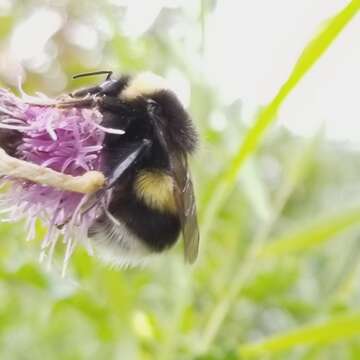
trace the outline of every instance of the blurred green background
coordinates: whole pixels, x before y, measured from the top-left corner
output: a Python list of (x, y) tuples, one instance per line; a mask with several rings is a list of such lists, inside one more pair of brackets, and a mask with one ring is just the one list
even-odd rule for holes
[[(205, 44), (210, 41), (206, 24), (218, 5), (218, 1), (92, 1), (0, 0), (0, 85), (16, 91), (17, 78), (21, 74), (26, 92), (40, 91), (54, 96), (98, 79), (71, 80), (71, 75), (87, 70), (112, 69), (119, 73), (149, 70), (166, 76), (177, 86), (200, 131), (203, 144), (191, 162), (197, 195), (202, 236), (199, 260), (192, 268), (183, 263), (181, 243), (146, 268), (112, 269), (78, 248), (72, 258), (66, 277), (61, 277), (63, 250), (60, 245), (51, 270), (38, 261), (42, 229), (36, 242), (26, 242), (22, 224), (0, 224), (0, 359), (239, 359), (360, 359), (360, 200), (359, 177), (360, 159), (356, 148), (329, 141), (321, 127), (305, 138), (295, 135), (285, 127), (275, 125), (277, 111), (311, 68), (347, 25), (359, 9), (359, 1), (346, 2), (347, 7), (321, 27), (323, 33), (316, 33), (300, 58), (292, 58), (292, 65), (299, 61), (288, 81), (271, 103), (259, 104), (252, 123), (244, 116), (244, 100), (226, 101), (217, 84), (204, 69)], [(274, 1), (274, 13), (282, 10)], [(345, 96), (345, 90), (339, 89), (339, 96)], [(289, 74), (284, 70), (284, 82)]]

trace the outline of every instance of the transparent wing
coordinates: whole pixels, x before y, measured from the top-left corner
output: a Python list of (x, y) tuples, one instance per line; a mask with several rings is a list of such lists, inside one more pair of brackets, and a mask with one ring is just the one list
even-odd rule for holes
[(180, 218), (184, 243), (184, 253), (185, 261), (191, 264), (195, 261), (198, 255), (199, 241), (199, 233), (195, 197), (190, 173), (188, 169), (186, 157), (174, 157), (171, 159), (173, 175), (175, 182), (174, 193)]

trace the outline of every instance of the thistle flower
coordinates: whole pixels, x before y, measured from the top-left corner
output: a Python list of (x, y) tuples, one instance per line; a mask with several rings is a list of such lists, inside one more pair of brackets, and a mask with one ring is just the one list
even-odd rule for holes
[[(103, 167), (102, 152), (106, 129), (101, 126), (102, 114), (95, 108), (76, 107), (64, 108), (56, 108), (57, 101), (42, 96), (36, 97), (29, 97), (23, 93), (22, 99), (15, 96), (6, 90), (0, 89), (0, 146), (12, 156), (30, 163), (39, 165), (69, 175), (78, 176), (94, 170), (102, 171)], [(0, 180), (2, 184), (10, 182), (12, 187), (0, 195), (0, 211), (7, 214), (5, 221), (17, 221), (25, 218), (27, 229), (27, 240), (32, 239), (35, 235), (35, 227), (36, 219), (40, 219), (47, 228), (47, 233), (42, 243), (41, 260), (47, 257), (50, 264), (56, 243), (61, 237), (66, 245), (63, 272), (76, 243), (80, 242), (86, 246), (90, 253), (92, 252), (87, 236), (90, 227), (94, 221), (103, 211), (110, 199), (111, 191), (103, 191), (98, 194), (94, 202), (94, 195), (72, 192), (6, 175)]]

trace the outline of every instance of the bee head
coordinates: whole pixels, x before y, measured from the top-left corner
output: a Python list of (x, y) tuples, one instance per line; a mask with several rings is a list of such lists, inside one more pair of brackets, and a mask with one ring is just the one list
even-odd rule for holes
[(127, 84), (119, 95), (120, 99), (127, 102), (141, 103), (158, 137), (165, 141), (170, 149), (184, 153), (191, 153), (195, 150), (198, 139), (197, 133), (190, 117), (178, 98), (164, 79), (154, 74), (148, 73), (142, 73), (128, 80)]

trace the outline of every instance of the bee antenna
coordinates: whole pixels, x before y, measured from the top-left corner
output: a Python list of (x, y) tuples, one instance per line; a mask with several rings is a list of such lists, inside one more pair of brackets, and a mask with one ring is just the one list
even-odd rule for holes
[(113, 71), (93, 71), (95, 72), (90, 72), (80, 73), (73, 76), (73, 79), (75, 79), (83, 77), (96, 75), (107, 74), (106, 80), (110, 80), (111, 77), (113, 73)]

